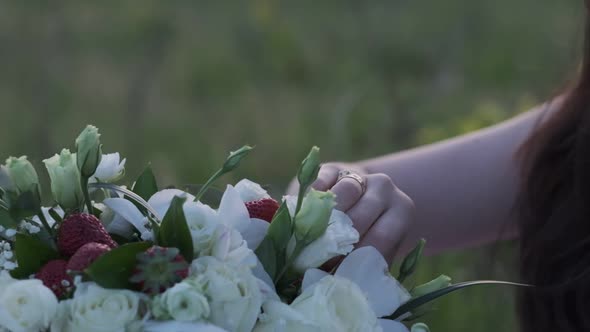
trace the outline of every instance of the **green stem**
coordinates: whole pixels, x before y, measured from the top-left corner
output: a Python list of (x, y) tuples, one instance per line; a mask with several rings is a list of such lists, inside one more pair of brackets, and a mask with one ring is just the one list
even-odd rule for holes
[(86, 206), (89, 214), (93, 214), (93, 210), (92, 205), (89, 194), (88, 186), (89, 178), (83, 177), (82, 177), (81, 181), (82, 189), (85, 201)]
[(220, 169), (208, 179), (208, 180), (201, 188), (197, 194), (194, 201), (199, 201), (205, 193), (213, 183), (215, 181), (225, 173), (223, 168), (221, 169)]
[(287, 261), (285, 265), (277, 275), (275, 279), (275, 284), (277, 284), (281, 279), (294, 262), (296, 258), (300, 255), (305, 246), (300, 245), (299, 241), (298, 243), (297, 242), (294, 249), (290, 256), (287, 259)]
[(44, 227), (53, 238), (53, 229), (50, 227), (48, 222), (42, 210), (39, 210), (38, 215), (40, 220)]
[(301, 208), (305, 192), (307, 188), (301, 185), (299, 189), (297, 203), (295, 211), (294, 218), (298, 215), (297, 214)]

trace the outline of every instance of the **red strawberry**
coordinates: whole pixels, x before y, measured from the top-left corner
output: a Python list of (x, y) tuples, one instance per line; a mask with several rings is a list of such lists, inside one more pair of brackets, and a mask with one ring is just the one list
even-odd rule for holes
[(93, 243), (88, 243), (79, 248), (73, 256), (69, 260), (67, 266), (67, 270), (76, 271), (83, 271), (94, 262), (97, 258), (101, 256), (112, 249), (109, 246), (101, 243), (91, 242)]
[(94, 242), (104, 244), (112, 248), (118, 247), (117, 245), (107, 232), (99, 219), (92, 215), (81, 213), (79, 214), (73, 214), (64, 219), (60, 226), (57, 241), (58, 247), (61, 253), (66, 256), (72, 256), (79, 248), (88, 243)]
[(270, 223), (276, 212), (279, 208), (279, 203), (275, 200), (271, 198), (264, 198), (259, 200), (247, 202), (245, 203), (249, 213), (250, 218), (256, 218), (264, 220)]
[(61, 299), (66, 297), (73, 289), (73, 279), (66, 272), (67, 261), (59, 259), (50, 261), (44, 265), (41, 269), (35, 276), (35, 278), (40, 279), (46, 287), (52, 290), (57, 297)]

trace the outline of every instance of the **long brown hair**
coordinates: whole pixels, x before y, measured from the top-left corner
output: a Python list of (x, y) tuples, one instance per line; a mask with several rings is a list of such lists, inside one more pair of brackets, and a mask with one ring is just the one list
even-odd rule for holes
[(584, 56), (577, 80), (567, 90), (558, 110), (551, 113), (550, 118), (543, 122), (521, 148), (522, 166), (522, 189), (519, 203), (520, 219), (520, 272), (522, 281), (536, 285), (536, 289), (524, 291), (519, 294), (519, 313), (522, 332), (564, 331), (590, 331), (590, 252), (590, 20), (587, 16)]

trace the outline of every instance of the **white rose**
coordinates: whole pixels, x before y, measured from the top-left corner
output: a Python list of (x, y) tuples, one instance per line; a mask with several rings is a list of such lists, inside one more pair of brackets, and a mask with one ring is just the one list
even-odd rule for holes
[(0, 310), (0, 326), (12, 332), (38, 331), (46, 329), (50, 326), (51, 322), (57, 311), (58, 301), (55, 295), (49, 288), (45, 287), (41, 281), (37, 279), (23, 280), (15, 280), (9, 277), (7, 272), (3, 272), (0, 276)]
[(297, 271), (304, 272), (310, 268), (317, 268), (332, 258), (350, 253), (353, 249), (353, 245), (359, 241), (359, 233), (353, 226), (352, 220), (344, 213), (338, 210), (333, 210), (330, 217), (329, 224), (325, 232), (322, 236), (306, 246), (295, 260), (294, 267)]
[(213, 245), (213, 241), (221, 225), (218, 223), (216, 211), (201, 202), (191, 202), (193, 201), (184, 203), (183, 209), (191, 235), (195, 257), (199, 257), (204, 255), (208, 255)]
[(324, 276), (320, 281), (304, 291), (290, 306), (304, 316), (320, 325), (324, 331), (381, 331), (381, 327), (375, 314), (365, 296), (359, 287), (351, 281), (337, 276)]
[[(392, 314), (401, 305), (410, 299), (410, 295), (397, 280), (390, 275), (387, 263), (380, 253), (373, 247), (363, 247), (353, 251), (342, 262), (333, 276), (323, 271), (316, 269), (310, 269), (306, 271), (302, 285), (303, 293), (293, 302), (291, 306), (306, 317), (330, 329), (338, 329), (341, 325), (350, 327), (341, 331), (368, 331), (407, 332), (407, 328), (401, 322), (385, 319), (378, 319)], [(358, 318), (358, 322), (349, 321), (351, 317)]]
[(163, 321), (162, 321), (148, 321), (144, 323), (143, 332), (185, 332), (189, 331), (208, 332), (227, 332), (227, 331), (219, 327), (207, 323), (199, 322), (194, 323), (190, 322)]
[(229, 331), (251, 331), (256, 322), (262, 302), (262, 296), (259, 289), (258, 279), (253, 276), (249, 268), (226, 263), (212, 257), (204, 257), (194, 260), (191, 266), (191, 272), (195, 277), (195, 281), (201, 285), (208, 299), (211, 313), (208, 321)]
[(235, 185), (235, 188), (238, 192), (241, 198), (245, 202), (254, 201), (266, 198), (270, 198), (270, 196), (265, 189), (264, 189), (258, 184), (254, 182), (247, 179), (243, 179)]
[(100, 162), (94, 173), (90, 178), (90, 182), (106, 182), (110, 183), (119, 180), (125, 173), (125, 167), (126, 159), (121, 160), (119, 153), (113, 153), (109, 154), (103, 154)]
[(247, 243), (238, 231), (230, 227), (224, 225), (220, 225), (213, 240), (213, 245), (210, 252), (205, 255), (215, 257), (222, 261), (237, 265), (241, 265), (250, 268), (256, 267), (257, 262), (257, 258), (254, 252), (249, 248)]
[(312, 332), (319, 332), (323, 331), (321, 326), (307, 318), (305, 315), (297, 311), (291, 307), (279, 301), (268, 301), (264, 303), (263, 308), (264, 313), (260, 315), (259, 319), (253, 331), (256, 332), (275, 332), (279, 331), (284, 332), (297, 332), (301, 331)]
[(208, 301), (203, 293), (202, 288), (198, 283), (194, 282), (190, 279), (186, 279), (182, 282), (178, 283), (164, 292), (164, 293), (155, 297), (152, 302), (152, 313), (156, 319), (162, 320), (166, 320), (171, 318), (176, 321), (193, 322), (208, 318), (210, 311)]
[(61, 307), (58, 317), (59, 323), (52, 326), (52, 332), (62, 331), (67, 332), (98, 332), (129, 331), (139, 327), (139, 311), (141, 296), (140, 294), (127, 290), (113, 289), (105, 289), (93, 283), (84, 283), (79, 285), (75, 291), (73, 299), (60, 303)]

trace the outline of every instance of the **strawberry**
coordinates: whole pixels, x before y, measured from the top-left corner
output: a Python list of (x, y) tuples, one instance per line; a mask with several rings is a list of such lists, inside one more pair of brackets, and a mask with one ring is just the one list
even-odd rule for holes
[(117, 245), (107, 232), (99, 219), (92, 215), (83, 213), (73, 214), (64, 219), (60, 226), (58, 234), (57, 242), (60, 253), (68, 257), (73, 255), (79, 248), (88, 243), (94, 242), (107, 245), (111, 248), (117, 247)]
[(153, 246), (144, 252), (137, 255), (137, 264), (133, 275), (130, 279), (131, 283), (136, 283), (142, 291), (151, 294), (157, 294), (162, 292), (188, 277), (189, 265), (181, 254), (177, 248), (166, 248), (157, 246)]
[(73, 280), (71, 276), (66, 273), (66, 269), (67, 261), (60, 259), (50, 261), (44, 265), (41, 269), (35, 276), (35, 278), (40, 279), (44, 285), (53, 291), (56, 296), (60, 299), (66, 298), (70, 294), (73, 289)]
[(66, 269), (73, 271), (83, 271), (94, 262), (97, 258), (101, 256), (112, 249), (109, 246), (101, 243), (92, 242), (86, 244), (79, 248), (73, 256), (69, 260)]
[(270, 223), (272, 220), (276, 212), (279, 208), (279, 203), (275, 200), (271, 198), (264, 198), (259, 200), (247, 202), (245, 204), (249, 212), (250, 218), (256, 218), (264, 220)]

